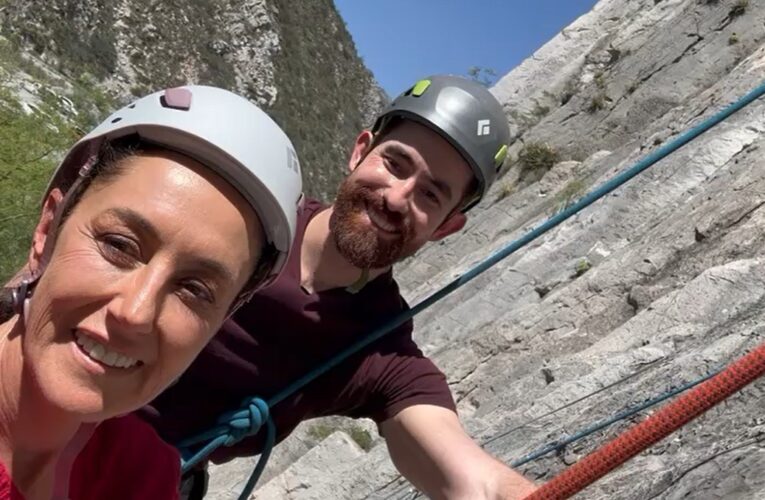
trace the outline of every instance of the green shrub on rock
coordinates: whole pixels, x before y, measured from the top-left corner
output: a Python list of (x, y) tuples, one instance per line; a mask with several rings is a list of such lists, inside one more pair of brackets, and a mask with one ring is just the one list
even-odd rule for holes
[(524, 146), (518, 156), (518, 163), (521, 169), (521, 173), (528, 172), (545, 172), (551, 169), (555, 163), (559, 162), (559, 155), (557, 151), (545, 143), (537, 142), (531, 142)]

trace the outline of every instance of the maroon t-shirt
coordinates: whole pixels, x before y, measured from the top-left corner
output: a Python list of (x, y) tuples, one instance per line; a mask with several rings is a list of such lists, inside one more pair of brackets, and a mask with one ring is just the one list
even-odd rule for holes
[[(228, 321), (178, 382), (159, 397), (144, 412), (144, 417), (171, 443), (211, 427), (221, 413), (239, 408), (244, 398), (258, 396), (266, 400), (288, 385), (395, 315), (408, 308), (390, 272), (376, 278), (355, 294), (339, 288), (309, 294), (300, 287), (300, 249), (307, 222), (322, 209), (318, 202), (308, 199), (298, 219), (297, 235), (285, 270), (275, 282), (258, 293)], [(412, 325), (409, 321), (307, 386), (270, 410), (277, 428), (277, 440), (284, 439), (301, 421), (320, 416), (336, 415), (371, 418), (379, 423), (393, 416), (406, 407), (417, 404), (431, 404), (454, 410), (455, 406), (444, 375), (422, 353), (411, 338)], [(213, 456), (216, 462), (259, 452), (264, 437), (262, 433), (231, 448), (222, 449)]]

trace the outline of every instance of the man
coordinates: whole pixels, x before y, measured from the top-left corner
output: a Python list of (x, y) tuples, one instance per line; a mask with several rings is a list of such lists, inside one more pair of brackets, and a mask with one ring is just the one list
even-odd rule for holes
[[(509, 127), (498, 101), (480, 84), (456, 77), (436, 76), (421, 81), (397, 98), (377, 120), (372, 131), (363, 131), (356, 140), (349, 162), (351, 173), (343, 182), (333, 205), (323, 209), (316, 201), (307, 201), (298, 220), (297, 236), (285, 271), (274, 283), (259, 293), (229, 322), (176, 385), (155, 401), (147, 417), (171, 443), (210, 427), (220, 413), (237, 408), (246, 397), (256, 395), (266, 399), (406, 307), (391, 273), (391, 265), (415, 252), (429, 241), (437, 241), (461, 229), (466, 221), (465, 211), (477, 203), (489, 188), (508, 148)], [(434, 498), (521, 498), (533, 490), (534, 485), (484, 452), (462, 429), (445, 377), (421, 352), (411, 339), (412, 325), (409, 321), (270, 410), (277, 429), (277, 439), (283, 439), (303, 420), (329, 414), (371, 418), (377, 422), (397, 468), (419, 489)], [(262, 434), (214, 453), (214, 462), (258, 453), (263, 443)]]

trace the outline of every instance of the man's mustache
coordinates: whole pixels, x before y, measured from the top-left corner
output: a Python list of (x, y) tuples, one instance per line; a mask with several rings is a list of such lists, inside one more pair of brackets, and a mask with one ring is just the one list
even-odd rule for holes
[(395, 227), (399, 233), (406, 237), (410, 236), (411, 230), (411, 225), (407, 217), (397, 212), (391, 211), (386, 207), (384, 199), (381, 195), (376, 195), (369, 190), (361, 187), (357, 192), (355, 198), (360, 206), (368, 210), (374, 210), (385, 219), (385, 221)]

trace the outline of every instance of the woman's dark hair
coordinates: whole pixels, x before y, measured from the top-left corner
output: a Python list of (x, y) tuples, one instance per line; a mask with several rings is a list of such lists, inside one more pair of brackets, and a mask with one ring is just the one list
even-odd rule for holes
[(100, 146), (94, 164), (85, 176), (69, 177), (58, 187), (69, 196), (63, 211), (61, 222), (68, 216), (90, 186), (105, 186), (125, 172), (128, 159), (142, 154), (156, 148), (141, 141), (138, 135), (134, 134), (111, 141), (104, 141)]
[(250, 299), (258, 287), (268, 278), (271, 271), (275, 265), (280, 253), (272, 243), (265, 242), (259, 259), (251, 276), (232, 304), (231, 309), (232, 313)]
[[(65, 221), (89, 187), (96, 187), (105, 186), (125, 172), (128, 167), (128, 159), (162, 147), (142, 142), (137, 134), (110, 141), (104, 141), (100, 146), (93, 166), (85, 177), (69, 176), (58, 187), (67, 194), (61, 216), (55, 231), (60, 231)], [(232, 309), (237, 308), (248, 300), (256, 288), (267, 278), (279, 255), (273, 244), (266, 242), (256, 265), (253, 273), (234, 301)], [(12, 318), (15, 313), (13, 305), (13, 288), (4, 287), (0, 289), (0, 325)], [(54, 239), (58, 236), (56, 232)]]
[(13, 307), (13, 303), (12, 288), (0, 288), (0, 323), (3, 323), (12, 317), (15, 313)]

